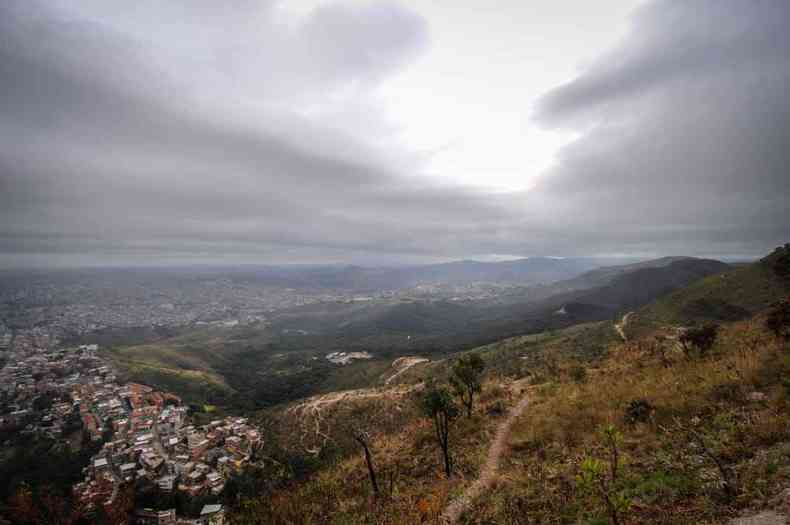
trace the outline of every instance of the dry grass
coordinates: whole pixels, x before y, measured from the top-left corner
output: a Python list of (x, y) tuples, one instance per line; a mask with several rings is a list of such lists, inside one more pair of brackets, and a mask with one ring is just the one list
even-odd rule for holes
[[(383, 495), (376, 502), (372, 497), (367, 471), (359, 450), (297, 486), (278, 492), (271, 498), (263, 498), (247, 502), (241, 512), (234, 517), (234, 523), (338, 523), (410, 524), (436, 521), (450, 499), (458, 495), (477, 477), (500, 417), (493, 408), (510, 407), (513, 397), (510, 391), (495, 383), (486, 385), (471, 418), (461, 417), (455, 422), (451, 435), (454, 475), (449, 480), (444, 477), (440, 454), (430, 422), (410, 408), (407, 420), (400, 420), (398, 431), (378, 433), (372, 447), (379, 482)], [(337, 431), (344, 427), (334, 419)]]
[[(785, 349), (763, 329), (761, 318), (725, 326), (710, 356), (688, 359), (672, 347), (665, 348), (671, 366), (665, 366), (657, 345), (674, 345), (672, 341), (645, 340), (613, 346), (608, 357), (597, 368), (589, 370), (586, 383), (560, 382), (541, 387), (533, 405), (512, 432), (512, 454), (498, 492), (482, 502), (466, 518), (469, 523), (572, 523), (603, 518), (600, 505), (576, 484), (580, 464), (584, 457), (607, 458), (597, 429), (612, 423), (625, 434), (620, 456), (625, 466), (623, 483), (633, 505), (626, 514), (625, 523), (719, 523), (739, 508), (765, 504), (783, 483), (790, 483), (790, 456), (765, 452), (774, 448), (790, 451), (790, 423), (781, 379), (790, 369)], [(721, 479), (713, 463), (688, 442), (688, 434), (677, 426), (695, 425), (721, 460), (737, 474), (740, 492), (736, 501), (724, 502), (720, 496)], [(647, 422), (630, 424), (625, 421), (625, 408), (635, 399), (645, 399), (655, 409)], [(753, 391), (766, 395), (763, 401), (749, 401)]]
[[(583, 459), (589, 457), (606, 460), (608, 454), (598, 430), (604, 425), (614, 425), (623, 433), (618, 483), (631, 505), (623, 515), (623, 524), (654, 523), (659, 524), (722, 523), (744, 508), (766, 508), (781, 489), (790, 485), (790, 407), (783, 380), (790, 375), (790, 351), (763, 329), (761, 317), (722, 327), (717, 343), (708, 355), (686, 357), (671, 338), (648, 337), (635, 341), (609, 344), (607, 357), (592, 363), (561, 356), (538, 371), (543, 383), (536, 384), (529, 378), (507, 383), (498, 377), (486, 385), (473, 418), (459, 418), (451, 438), (456, 474), (448, 481), (442, 474), (440, 455), (429, 422), (420, 416), (414, 405), (401, 405), (400, 416), (383, 423), (373, 443), (374, 458), (384, 496), (374, 502), (360, 452), (355, 451), (300, 484), (278, 492), (272, 497), (247, 501), (233, 523), (281, 523), (392, 524), (435, 523), (444, 507), (475, 479), (502, 414), (525, 389), (531, 391), (531, 405), (512, 430), (509, 454), (502, 462), (492, 490), (476, 501), (461, 523), (553, 524), (606, 523), (600, 499), (581, 488), (577, 479)], [(688, 437), (695, 431), (715, 456), (737, 479), (738, 495), (728, 502), (722, 498), (722, 478), (714, 462)], [(626, 409), (633, 400), (643, 400), (653, 409), (643, 422), (627, 423)], [(333, 422), (350, 415), (337, 406)], [(579, 366), (587, 366), (583, 377), (578, 372)]]

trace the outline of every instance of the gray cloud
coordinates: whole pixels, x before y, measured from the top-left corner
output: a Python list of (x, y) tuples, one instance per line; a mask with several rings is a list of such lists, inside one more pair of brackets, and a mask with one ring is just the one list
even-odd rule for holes
[(585, 130), (580, 139), (566, 149), (557, 168), (544, 176), (536, 194), (576, 219), (565, 222), (569, 228), (586, 228), (608, 246), (620, 237), (624, 243), (648, 246), (652, 242), (700, 251), (762, 251), (790, 237), (790, 224), (787, 220), (789, 189), (787, 167), (790, 156), (790, 109), (785, 90), (790, 78), (790, 36), (785, 28), (790, 18), (790, 5), (780, 1), (750, 2), (709, 0), (689, 2), (654, 1), (633, 15), (631, 30), (623, 42), (571, 82), (543, 96), (535, 117), (546, 126)]
[(240, 1), (218, 10), (216, 2), (139, 2), (116, 5), (100, 0), (36, 2), (14, 0), (0, 4), (0, 254), (7, 261), (75, 261), (230, 260), (272, 262), (304, 260), (413, 260), (495, 253), (530, 254), (657, 253), (759, 253), (790, 237), (787, 222), (788, 106), (783, 91), (790, 77), (790, 40), (783, 29), (790, 11), (782, 2), (655, 2), (637, 11), (626, 39), (570, 83), (545, 95), (535, 115), (542, 124), (584, 131), (534, 189), (524, 194), (489, 194), (435, 183), (419, 175), (421, 158), (400, 145), (372, 97), (376, 87), (427, 49), (428, 25), (417, 15), (390, 3), (361, 6), (329, 5), (287, 24), (278, 18), (276, 2)]

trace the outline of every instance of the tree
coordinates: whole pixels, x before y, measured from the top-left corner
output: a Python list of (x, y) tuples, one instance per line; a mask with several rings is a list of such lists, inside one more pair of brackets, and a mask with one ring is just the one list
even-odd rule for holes
[(449, 434), (452, 423), (458, 415), (458, 410), (449, 391), (443, 386), (438, 384), (432, 380), (427, 381), (424, 395), (422, 399), (422, 408), (424, 413), (432, 419), (437, 440), (442, 452), (443, 456), (445, 472), (449, 478), (451, 475), (451, 460), (449, 450)]
[(790, 279), (790, 244), (786, 244), (785, 246), (776, 250), (777, 256), (774, 262), (773, 267), (774, 273), (782, 279)]
[(777, 336), (775, 337), (790, 341), (790, 300), (786, 299), (785, 300), (775, 303), (765, 322), (766, 327)]
[(14, 523), (29, 525), (73, 525), (81, 521), (85, 516), (85, 509), (81, 502), (73, 502), (66, 499), (51, 486), (41, 486), (36, 496), (27, 484), (21, 484), (9, 500), (8, 509)]
[(373, 492), (374, 498), (378, 499), (379, 495), (379, 488), (370, 450), (370, 436), (368, 432), (358, 430), (354, 432), (354, 439), (362, 446)]
[(716, 340), (719, 326), (715, 324), (706, 324), (708, 325), (688, 329), (680, 335), (679, 340), (687, 357), (690, 356), (691, 350), (695, 348), (699, 351), (700, 355), (706, 354), (712, 347)]
[(459, 358), (453, 368), (450, 380), (452, 386), (455, 393), (460, 399), (466, 409), (467, 417), (471, 417), (474, 399), (474, 395), (480, 392), (482, 387), (482, 374), (486, 364), (478, 354), (474, 353)]

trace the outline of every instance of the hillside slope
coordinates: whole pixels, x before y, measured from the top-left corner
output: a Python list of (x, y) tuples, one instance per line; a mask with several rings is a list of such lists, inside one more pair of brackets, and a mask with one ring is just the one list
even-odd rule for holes
[[(513, 336), (560, 329), (580, 323), (609, 320), (626, 310), (635, 308), (701, 277), (729, 268), (722, 263), (703, 259), (683, 258), (630, 266), (609, 273), (610, 281), (599, 287), (563, 293), (545, 299), (512, 304), (454, 301), (380, 301), (345, 303), (328, 302), (289, 310), (272, 316), (270, 326), (229, 329), (206, 329), (145, 345), (111, 348), (109, 354), (131, 379), (156, 384), (163, 381), (190, 402), (251, 407), (271, 406), (303, 397), (343, 389), (362, 388), (373, 385), (398, 357), (415, 355), (434, 359)], [(366, 352), (371, 357), (346, 366), (331, 363), (324, 358), (329, 352)]]
[[(624, 342), (617, 336), (610, 321), (575, 326), (554, 332), (513, 338), (475, 349), (486, 361), (486, 379), (474, 417), (458, 419), (450, 445), (460, 468), (449, 480), (443, 476), (429, 421), (416, 412), (372, 436), (371, 447), (376, 464), (389, 484), (385, 496), (373, 500), (361, 454), (351, 448), (328, 463), (317, 465), (314, 474), (264, 495), (254, 494), (233, 512), (237, 523), (434, 523), (443, 515), (460, 516), (460, 523), (598, 523), (684, 525), (690, 523), (730, 525), (735, 517), (766, 511), (785, 520), (790, 514), (790, 343), (766, 330), (764, 305), (787, 294), (787, 283), (775, 273), (776, 253), (753, 265), (735, 270), (734, 288), (710, 285), (711, 276), (676, 292), (678, 298), (698, 298), (700, 289), (716, 291), (712, 296), (753, 312), (742, 319), (723, 323), (711, 348), (685, 353), (673, 341), (674, 324), (653, 326), (669, 337), (657, 338), (638, 334)], [(407, 370), (398, 380), (415, 383), (428, 374), (445, 382), (454, 356)], [(388, 418), (388, 409), (379, 405), (375, 412), (345, 413), (343, 423), (348, 428), (360, 417), (377, 429), (375, 418)], [(528, 398), (528, 408), (517, 416), (509, 436), (501, 431), (508, 408)], [(685, 301), (661, 298), (638, 312), (683, 312), (674, 306)], [(408, 400), (402, 399), (393, 414), (406, 414)], [(593, 339), (598, 347), (593, 353), (579, 350)], [(704, 313), (707, 320), (718, 314)]]
[(754, 263), (733, 268), (725, 272), (707, 277), (666, 295), (640, 310), (633, 321), (631, 330), (645, 330), (666, 324), (687, 325), (720, 321), (732, 321), (746, 318), (764, 309), (790, 294), (790, 281), (779, 276), (775, 269), (778, 262), (790, 253), (789, 247), (780, 247), (767, 256)]

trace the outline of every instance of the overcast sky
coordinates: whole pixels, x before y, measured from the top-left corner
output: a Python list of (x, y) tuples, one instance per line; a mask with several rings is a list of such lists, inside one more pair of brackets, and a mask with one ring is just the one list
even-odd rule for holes
[(313, 0), (137, 0), (2, 0), (0, 14), (0, 265), (348, 262), (371, 264), (540, 255), (759, 255), (790, 239), (790, 107), (786, 88), (790, 82), (790, 2), (780, 0), (596, 1), (524, 1), (408, 0), (388, 2)]

